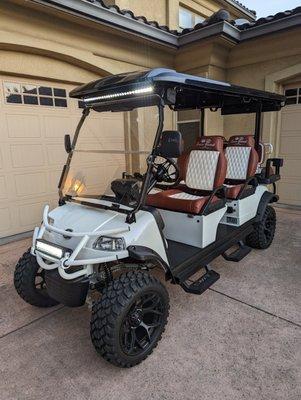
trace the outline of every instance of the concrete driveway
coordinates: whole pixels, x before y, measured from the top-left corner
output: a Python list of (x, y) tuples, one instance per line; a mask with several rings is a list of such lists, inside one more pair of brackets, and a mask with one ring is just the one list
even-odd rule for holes
[(30, 240), (24, 240), (0, 247), (0, 400), (38, 399), (65, 400), (105, 399), (111, 400), (144, 399), (237, 400), (301, 400), (301, 394), (301, 218), (301, 212), (277, 209), (279, 223), (276, 238), (271, 248), (265, 251), (254, 251), (239, 263), (229, 263), (218, 257), (212, 265), (221, 275), (221, 279), (209, 290), (201, 296), (188, 295), (179, 287), (168, 285), (171, 299), (171, 312), (167, 329), (162, 340), (152, 355), (138, 367), (125, 370), (110, 365), (97, 355), (90, 342), (89, 333), (90, 312), (86, 306), (79, 309), (69, 309), (61, 306), (45, 310), (37, 309), (26, 304), (17, 296), (12, 283), (14, 266), (18, 258), (30, 244)]

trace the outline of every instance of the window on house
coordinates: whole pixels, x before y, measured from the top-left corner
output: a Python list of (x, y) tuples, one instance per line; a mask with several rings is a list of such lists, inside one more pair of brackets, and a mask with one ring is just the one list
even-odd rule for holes
[(25, 84), (13, 82), (4, 82), (4, 92), (5, 100), (7, 104), (13, 104), (36, 105), (52, 107), (60, 107), (67, 108), (67, 94), (65, 89), (61, 88), (45, 86), (36, 85), (32, 84)]
[(193, 12), (186, 8), (180, 6), (179, 11), (179, 25), (180, 29), (191, 28), (192, 28), (197, 24), (202, 22), (206, 19), (204, 17), (198, 14)]
[(285, 96), (287, 97), (286, 104), (287, 105), (292, 105), (301, 104), (301, 87), (297, 88), (292, 88), (285, 90)]

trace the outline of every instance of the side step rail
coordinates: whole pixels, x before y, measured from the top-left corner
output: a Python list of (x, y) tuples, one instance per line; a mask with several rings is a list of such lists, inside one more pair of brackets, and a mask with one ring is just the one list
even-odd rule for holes
[(244, 257), (248, 255), (252, 249), (248, 246), (242, 241), (239, 241), (238, 244), (238, 249), (234, 250), (232, 253), (228, 254), (226, 252), (222, 253), (223, 258), (228, 261), (237, 262), (241, 261)]
[(197, 280), (196, 281), (187, 283), (187, 281), (181, 283), (181, 287), (185, 290), (184, 291), (188, 293), (200, 295), (212, 286), (220, 277), (220, 275), (216, 272), (212, 270), (207, 266), (205, 267), (207, 272), (203, 275)]

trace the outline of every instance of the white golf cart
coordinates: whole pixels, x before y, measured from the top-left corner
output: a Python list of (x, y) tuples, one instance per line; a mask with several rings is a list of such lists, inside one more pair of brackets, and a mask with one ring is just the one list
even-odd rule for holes
[[(51, 211), (45, 207), (41, 226), (35, 229), (31, 248), (19, 261), (16, 267), (14, 281), (17, 292), (26, 302), (39, 307), (49, 307), (60, 303), (72, 307), (82, 306), (93, 294), (99, 294), (92, 307), (91, 338), (96, 350), (108, 361), (122, 367), (130, 367), (139, 363), (149, 355), (160, 339), (168, 319), (169, 299), (166, 288), (151, 271), (158, 266), (164, 271), (166, 279), (181, 286), (188, 293), (201, 294), (219, 278), (219, 274), (208, 267), (211, 261), (221, 255), (227, 260), (238, 262), (254, 248), (265, 249), (272, 243), (276, 224), (275, 210), (269, 204), (278, 201), (275, 182), (280, 179), (279, 170), (283, 163), (282, 159), (265, 159), (265, 146), (260, 142), (261, 112), (279, 111), (286, 101), (283, 96), (180, 73), (166, 69), (154, 70), (110, 76), (79, 87), (71, 92), (69, 96), (84, 102), (83, 113), (71, 143), (70, 136), (65, 135), (65, 146), (68, 156), (59, 184), (59, 206)], [(74, 172), (76, 166), (83, 167), (86, 154), (93, 154), (94, 159), (108, 160), (108, 150), (78, 148), (80, 131), (89, 112), (128, 112), (142, 107), (158, 110), (158, 125), (151, 153), (147, 156), (145, 173), (131, 171), (115, 176), (106, 192), (95, 194), (77, 191), (78, 187), (85, 184)], [(252, 113), (256, 115), (254, 135), (234, 135), (227, 141), (221, 136), (204, 136), (204, 109), (220, 110), (222, 115)], [(201, 134), (192, 149), (184, 152), (181, 133), (177, 131), (163, 131), (164, 109), (167, 105), (171, 111), (201, 109)], [(93, 172), (101, 183), (104, 172), (94, 166)], [(135, 151), (116, 153), (130, 158), (136, 156)], [(267, 189), (268, 184), (273, 188), (272, 192)], [(202, 270), (202, 275), (193, 279)], [(103, 168), (108, 168), (106, 160)]]

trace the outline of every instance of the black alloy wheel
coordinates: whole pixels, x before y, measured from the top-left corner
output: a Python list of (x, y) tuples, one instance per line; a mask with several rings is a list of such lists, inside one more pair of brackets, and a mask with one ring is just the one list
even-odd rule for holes
[(254, 230), (247, 236), (246, 240), (246, 244), (251, 247), (257, 249), (267, 249), (272, 243), (274, 238), (276, 227), (276, 212), (272, 206), (267, 206), (265, 210), (262, 218), (260, 222), (256, 223), (254, 226)]
[(167, 321), (169, 309), (169, 298), (167, 290), (159, 280), (148, 273), (137, 270), (122, 274), (111, 282), (103, 291), (101, 299), (94, 303), (92, 310), (91, 323), (91, 340), (96, 350), (104, 358), (111, 363), (120, 367), (131, 367), (143, 361), (153, 350), (157, 345), (165, 329)]
[(150, 292), (144, 294), (137, 299), (131, 307), (129, 311), (124, 318), (120, 337), (121, 343), (121, 347), (125, 354), (132, 355), (137, 355), (142, 354), (156, 342), (162, 324), (164, 312), (164, 300), (157, 292)]

